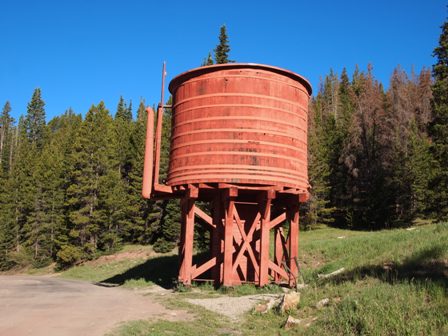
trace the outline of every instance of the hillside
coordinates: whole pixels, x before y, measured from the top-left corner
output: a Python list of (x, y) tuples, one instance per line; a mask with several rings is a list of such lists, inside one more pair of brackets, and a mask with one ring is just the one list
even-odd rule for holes
[[(72, 268), (63, 273), (63, 277), (94, 281), (113, 286), (137, 287), (150, 293), (170, 307), (182, 307), (195, 313), (196, 319), (187, 323), (161, 321), (157, 322), (139, 321), (127, 324), (115, 331), (114, 335), (160, 335), (171, 334), (194, 335), (198, 333), (260, 335), (282, 334), (287, 335), (448, 335), (448, 304), (447, 295), (448, 273), (448, 223), (377, 232), (353, 231), (325, 228), (301, 233), (300, 243), (301, 269), (304, 280), (307, 286), (301, 290), (301, 299), (299, 307), (288, 313), (305, 322), (288, 332), (281, 327), (289, 315), (272, 312), (265, 314), (247, 313), (235, 321), (186, 302), (192, 298), (219, 298), (282, 292), (277, 286), (260, 289), (247, 285), (232, 289), (215, 290), (209, 285), (198, 285), (188, 290), (184, 288), (173, 293), (162, 288), (172, 288), (176, 274), (177, 256), (156, 254), (148, 247), (128, 247), (120, 253)], [(324, 278), (320, 275), (343, 269), (337, 276)], [(316, 303), (325, 298), (329, 299), (325, 306), (316, 308)]]

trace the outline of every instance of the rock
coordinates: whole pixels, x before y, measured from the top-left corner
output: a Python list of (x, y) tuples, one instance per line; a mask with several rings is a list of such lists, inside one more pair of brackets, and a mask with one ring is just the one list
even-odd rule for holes
[(272, 298), (267, 302), (265, 303), (261, 303), (256, 305), (254, 311), (258, 313), (264, 314), (270, 311), (274, 306), (279, 304), (279, 299), (277, 298)]
[(383, 264), (383, 269), (387, 271), (389, 271), (393, 269), (394, 264), (390, 262), (386, 263)]
[(259, 303), (261, 304), (257, 304), (254, 309), (254, 312), (258, 313), (262, 313), (263, 314), (268, 312), (267, 305), (266, 303)]
[(301, 325), (306, 328), (310, 326), (313, 322), (317, 320), (317, 317), (310, 317), (305, 319), (304, 318), (301, 322)]
[(330, 299), (329, 298), (325, 298), (316, 303), (316, 305), (315, 305), (317, 309), (321, 309), (326, 306), (330, 303)]
[(283, 326), (284, 329), (287, 330), (291, 329), (299, 325), (305, 328), (309, 327), (313, 322), (317, 320), (317, 317), (309, 317), (301, 320), (293, 317), (290, 315), (289, 314), (288, 318)]
[(297, 290), (300, 290), (308, 287), (308, 285), (304, 283), (300, 283), (302, 284), (297, 284), (296, 287)]
[(342, 298), (340, 297), (336, 297), (332, 299), (333, 303), (337, 303), (336, 304), (341, 302)]
[(284, 312), (288, 310), (296, 308), (300, 301), (300, 293), (298, 292), (291, 292), (283, 295), (278, 309), (280, 312)]
[(302, 321), (293, 317), (290, 315), (289, 315), (283, 327), (284, 329), (288, 330), (293, 328), (297, 326), (298, 325), (300, 325)]

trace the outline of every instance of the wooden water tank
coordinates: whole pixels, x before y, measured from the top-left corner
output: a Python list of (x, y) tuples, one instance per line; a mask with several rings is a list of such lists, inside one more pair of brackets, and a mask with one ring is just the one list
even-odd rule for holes
[(299, 75), (283, 69), (265, 65), (231, 63), (197, 68), (175, 77), (168, 86), (173, 98), (173, 113), (170, 161), (167, 183), (170, 187), (196, 183), (226, 183), (250, 185), (269, 185), (306, 190), (308, 186), (307, 163), (307, 115), (311, 86), (307, 80)]

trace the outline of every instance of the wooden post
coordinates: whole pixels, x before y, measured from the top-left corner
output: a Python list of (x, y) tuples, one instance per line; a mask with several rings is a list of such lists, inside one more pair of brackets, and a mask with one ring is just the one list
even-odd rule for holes
[(275, 198), (275, 191), (273, 190), (266, 191), (266, 196), (259, 204), (260, 210), (262, 214), (261, 223), (260, 250), (260, 255), (259, 286), (263, 286), (269, 283), (269, 264), (270, 256), (269, 258), (270, 246), (270, 230), (271, 208), (271, 203), (273, 198)]
[(224, 248), (223, 271), (223, 286), (233, 286), (233, 251), (234, 253), (233, 241), (234, 237), (233, 236), (234, 212), (235, 206), (235, 197), (239, 194), (237, 189), (230, 188), (225, 190), (225, 216), (224, 239)]
[(180, 201), (181, 213), (181, 229), (179, 247), (178, 251), (179, 259), (179, 273), (178, 278), (179, 282), (183, 283), (186, 278), (184, 267), (185, 265), (184, 261), (185, 259), (185, 224), (186, 220), (185, 216), (186, 210), (185, 212), (186, 205), (185, 207), (186, 198), (182, 198)]
[[(281, 228), (276, 227), (278, 228), (275, 228), (274, 241), (275, 250), (274, 263), (280, 267), (281, 269), (283, 260), (284, 254), (283, 244), (281, 234), (282, 236), (282, 232)], [(275, 271), (275, 275), (274, 279), (276, 283), (280, 283), (281, 279), (281, 275)]]
[(182, 201), (182, 222), (181, 253), (181, 262), (179, 276), (179, 281), (186, 285), (191, 285), (192, 275), (193, 242), (194, 240), (194, 208), (195, 198), (190, 198), (188, 194)]
[(296, 262), (298, 257), (298, 252), (299, 230), (299, 204), (297, 203), (291, 206), (290, 213), (290, 226), (289, 235), (288, 248), (289, 252), (288, 265), (290, 272), (289, 286), (292, 287), (296, 285), (296, 281), (298, 277), (298, 270)]
[(210, 245), (211, 256), (216, 258), (216, 264), (212, 270), (212, 278), (216, 287), (221, 283), (222, 252), (222, 244), (223, 222), (222, 224), (223, 217), (222, 206), (221, 201), (222, 203), (221, 195), (220, 191), (217, 191), (213, 201), (213, 213), (212, 215), (215, 228), (211, 230), (211, 247)]

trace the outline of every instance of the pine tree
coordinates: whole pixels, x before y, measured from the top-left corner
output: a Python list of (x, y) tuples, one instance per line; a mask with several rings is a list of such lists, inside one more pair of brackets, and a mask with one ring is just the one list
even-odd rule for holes
[(115, 115), (115, 119), (122, 119), (122, 120), (130, 122), (132, 119), (132, 101), (128, 107), (124, 100), (122, 96), (121, 95), (117, 106), (117, 110)]
[(417, 122), (413, 122), (410, 129), (408, 153), (408, 158), (405, 163), (405, 169), (407, 176), (404, 176), (403, 179), (409, 181), (410, 217), (428, 217), (429, 213), (428, 199), (430, 199), (429, 183), (432, 177), (433, 170), (432, 167), (432, 159), (430, 149), (431, 143), (426, 134), (419, 129)]
[[(177, 200), (168, 200), (166, 201), (157, 201), (152, 204), (152, 210), (151, 217), (155, 219), (151, 224), (152, 238), (152, 242), (155, 242), (155, 250), (159, 252), (165, 252), (173, 248), (179, 238), (180, 230), (180, 217), (179, 204)], [(167, 177), (168, 171), (170, 148), (172, 109), (166, 109), (163, 118), (162, 139), (161, 150), (160, 179), (163, 183)], [(171, 105), (172, 101), (172, 97), (170, 97), (167, 105)]]
[(45, 112), (44, 108), (45, 104), (41, 97), (41, 91), (38, 87), (34, 92), (32, 98), (28, 105), (26, 118), (25, 120), (26, 130), (29, 141), (33, 144), (39, 149), (42, 147), (44, 139), (45, 123)]
[(4, 106), (2, 111), (0, 115), (0, 175), (2, 170), (5, 172), (9, 171), (9, 160), (11, 149), (11, 143), (14, 119), (10, 116), (11, 108), (9, 101), (7, 101)]
[(63, 230), (64, 220), (64, 191), (63, 187), (64, 181), (64, 175), (63, 164), (64, 160), (61, 143), (61, 137), (57, 134), (52, 134), (50, 141), (44, 146), (38, 161), (37, 160), (33, 174), (34, 183), (36, 190), (34, 197), (34, 205), (30, 212), (27, 223), (31, 229), (26, 231), (28, 235), (25, 243), (32, 248), (34, 263), (38, 265), (44, 265), (50, 263), (57, 253), (57, 238)]
[(331, 203), (335, 209), (335, 223), (340, 226), (345, 226), (347, 223), (347, 217), (350, 207), (350, 200), (351, 190), (348, 188), (349, 184), (349, 172), (345, 163), (347, 159), (350, 160), (350, 158), (345, 156), (344, 149), (350, 141), (350, 132), (352, 125), (355, 107), (355, 95), (346, 70), (344, 67), (341, 74), (337, 94), (339, 96), (337, 100), (337, 113), (338, 119), (335, 121), (336, 127), (331, 150), (333, 154), (331, 164), (331, 174), (330, 178), (331, 184)]
[(326, 142), (326, 125), (330, 116), (326, 115), (325, 108), (324, 88), (322, 87), (317, 97), (312, 102), (310, 109), (309, 127), (308, 154), (309, 177), (311, 188), (311, 195), (310, 200), (307, 204), (306, 209), (306, 215), (304, 221), (305, 226), (312, 226), (318, 224), (330, 224), (333, 220), (333, 213), (335, 209), (330, 204), (330, 195), (331, 191), (330, 180), (331, 169), (330, 164), (330, 148)]
[(432, 140), (432, 146), (431, 151), (436, 162), (435, 173), (430, 185), (432, 192), (432, 197), (433, 211), (438, 219), (444, 220), (448, 219), (448, 129), (448, 36), (448, 20), (443, 24), (439, 42), (439, 46), (435, 48), (433, 56), (437, 57), (437, 62), (433, 67), (433, 76), (435, 81), (433, 87), (432, 113), (433, 117), (429, 127), (429, 134)]
[(212, 65), (214, 64), (212, 56), (210, 52), (209, 51), (208, 55), (203, 61), (201, 65), (202, 66), (207, 66)]
[(375, 229), (391, 225), (387, 220), (389, 209), (387, 204), (391, 204), (390, 197), (388, 190), (385, 186), (385, 173), (382, 154), (387, 143), (382, 127), (385, 114), (384, 105), (385, 97), (381, 86), (373, 76), (372, 69), (369, 65), (368, 73), (364, 74), (356, 70), (353, 76), (352, 84), (354, 95), (355, 110), (348, 140), (343, 149), (344, 163), (348, 172), (347, 181), (347, 188), (349, 200), (346, 212), (347, 225), (353, 227)]
[(130, 165), (130, 138), (132, 123), (132, 112), (128, 107), (121, 96), (118, 105), (117, 110), (113, 124), (115, 134), (113, 135), (114, 139), (115, 156), (118, 161), (118, 171), (120, 175), (125, 181), (127, 184)]
[(154, 214), (153, 207), (154, 201), (150, 201), (143, 199), (141, 195), (142, 185), (142, 179), (146, 132), (147, 115), (145, 109), (144, 101), (141, 100), (137, 112), (137, 119), (133, 126), (130, 138), (130, 161), (131, 165), (129, 173), (129, 215), (131, 220), (131, 224), (125, 231), (125, 240), (132, 242), (149, 243), (152, 238), (151, 224), (159, 217)]
[(53, 250), (53, 257), (57, 262), (59, 267), (64, 267), (75, 263), (82, 259), (83, 255), (81, 247), (75, 244), (75, 240), (70, 234), (74, 224), (69, 221), (70, 209), (68, 205), (69, 196), (68, 189), (72, 182), (73, 160), (74, 155), (79, 139), (80, 130), (82, 125), (82, 117), (74, 113), (72, 109), (68, 109), (62, 116), (55, 118), (49, 122), (49, 127), (52, 131), (52, 143), (57, 144), (58, 156), (61, 158), (59, 163), (60, 167), (56, 171), (55, 177), (62, 177), (58, 182), (63, 184), (57, 187), (59, 183), (54, 183), (51, 190), (55, 195), (51, 197), (56, 200), (53, 206), (54, 210), (50, 219), (52, 228), (54, 233), (54, 239), (51, 239)]
[(36, 88), (27, 109), (27, 114), (24, 121), (24, 133), (26, 137), (21, 136), (21, 143), (22, 147), (17, 162), (17, 166), (23, 165), (24, 161), (27, 167), (22, 167), (23, 176), (15, 182), (22, 184), (19, 188), (26, 189), (17, 195), (18, 204), (22, 203), (21, 214), (22, 218), (20, 226), (20, 239), (23, 246), (31, 257), (34, 265), (42, 265), (49, 262), (49, 254), (46, 248), (47, 243), (46, 226), (46, 221), (45, 217), (47, 213), (44, 195), (45, 182), (43, 176), (47, 171), (44, 169), (40, 171), (42, 160), (42, 153), (46, 143), (47, 133), (45, 118), (45, 104), (41, 97), (41, 92), (39, 88)]
[(12, 186), (10, 178), (0, 177), (0, 270), (6, 270), (14, 266), (14, 262), (11, 254), (14, 252), (15, 246), (15, 223), (13, 219), (13, 205), (11, 204)]
[(229, 60), (229, 56), (230, 48), (227, 33), (225, 24), (220, 27), (219, 42), (219, 43), (214, 50), (215, 54), (215, 60), (216, 64), (223, 64), (231, 62), (233, 62)]
[(12, 263), (23, 265), (31, 262), (30, 256), (32, 252), (28, 250), (24, 240), (28, 232), (28, 217), (33, 208), (33, 198), (36, 192), (33, 177), (34, 164), (36, 159), (35, 148), (29, 141), (26, 128), (26, 123), (25, 118), (20, 117), (16, 136), (14, 140), (15, 144), (15, 151), (8, 180), (8, 185), (6, 198), (8, 205), (6, 209), (9, 229), (13, 238), (12, 249), (10, 256)]
[[(75, 143), (75, 147), (71, 157), (72, 170), (67, 190), (67, 204), (69, 213), (70, 229), (70, 236), (74, 247), (80, 248), (86, 257), (92, 257), (101, 244), (100, 237), (102, 230), (108, 227), (108, 223), (104, 221), (104, 200), (100, 199), (102, 188), (110, 167), (114, 166), (110, 161), (113, 156), (112, 137), (112, 119), (102, 101), (96, 106), (92, 106), (87, 114)], [(75, 253), (81, 253), (79, 249)]]

